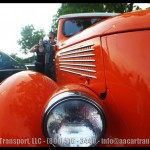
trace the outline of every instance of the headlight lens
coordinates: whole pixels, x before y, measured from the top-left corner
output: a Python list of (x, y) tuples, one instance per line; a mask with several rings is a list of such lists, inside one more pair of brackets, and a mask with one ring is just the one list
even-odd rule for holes
[(80, 93), (67, 92), (55, 97), (53, 100), (51, 100), (46, 109), (43, 122), (44, 128), (44, 133), (46, 137), (47, 138), (51, 138), (52, 143), (54, 146), (69, 147), (87, 147), (96, 145), (99, 141), (100, 139), (103, 135), (105, 128), (105, 118), (102, 110), (89, 96), (87, 97)]

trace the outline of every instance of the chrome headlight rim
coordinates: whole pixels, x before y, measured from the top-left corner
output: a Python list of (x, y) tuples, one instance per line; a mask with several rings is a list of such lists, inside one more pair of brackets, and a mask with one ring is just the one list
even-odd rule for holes
[[(80, 102), (82, 101), (87, 103), (95, 107), (98, 111), (101, 117), (103, 124), (103, 128), (101, 133), (102, 134), (98, 136), (98, 138), (99, 140), (95, 143), (90, 146), (91, 147), (95, 146), (100, 143), (101, 139), (104, 135), (106, 131), (107, 126), (106, 119), (104, 112), (100, 105), (95, 102), (96, 98), (91, 95), (90, 95), (87, 93), (74, 91), (70, 91), (68, 92), (64, 92), (55, 96), (50, 100), (45, 109), (43, 116), (42, 127), (44, 135), (46, 139), (49, 138), (51, 138), (48, 133), (47, 126), (47, 124), (50, 112), (56, 107), (64, 102), (71, 101), (73, 100), (71, 99), (75, 99), (75, 101), (80, 101)], [(56, 144), (50, 143), (51, 144), (55, 147), (60, 147), (60, 146)]]

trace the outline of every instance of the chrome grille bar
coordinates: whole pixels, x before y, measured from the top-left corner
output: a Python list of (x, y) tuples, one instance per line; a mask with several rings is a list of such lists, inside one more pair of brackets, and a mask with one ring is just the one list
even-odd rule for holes
[(83, 54), (85, 55), (81, 55), (71, 56), (61, 57), (61, 59), (64, 58), (71, 58), (84, 57), (95, 56), (95, 54)]
[(95, 62), (95, 60), (58, 60), (61, 62), (71, 62), (69, 61), (74, 62)]
[(94, 72), (95, 73), (97, 71), (93, 70), (86, 69), (80, 68), (70, 67), (64, 66), (60, 66), (60, 68), (67, 68), (75, 70), (79, 70), (89, 72)]
[[(62, 56), (69, 55), (72, 54), (76, 54), (86, 52), (94, 51), (94, 49), (90, 49), (84, 50), (81, 51), (82, 50), (78, 49), (78, 51), (72, 52), (61, 52), (63, 53), (59, 55)], [(63, 54), (64, 53), (66, 54)], [(80, 50), (80, 51), (79, 51), (79, 50)]]
[(81, 46), (75, 48), (67, 49), (61, 51), (60, 54), (68, 51), (71, 51), (83, 48), (85, 48), (93, 46), (95, 44), (91, 44), (87, 45)]
[(91, 67), (97, 67), (95, 65), (85, 64), (77, 64), (65, 63), (60, 63), (60, 65), (67, 65), (71, 66), (69, 65), (74, 66), (78, 66)]
[(97, 79), (95, 78), (97, 77), (89, 75), (81, 73), (75, 72), (68, 70), (64, 69), (60, 69), (60, 70), (68, 72), (75, 74), (76, 74), (89, 77)]

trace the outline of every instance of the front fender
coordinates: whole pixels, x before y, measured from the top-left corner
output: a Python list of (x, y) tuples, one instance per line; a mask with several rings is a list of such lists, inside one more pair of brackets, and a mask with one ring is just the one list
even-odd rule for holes
[(57, 88), (57, 84), (49, 78), (39, 73), (31, 71), (24, 71), (17, 73), (8, 78), (0, 84), (0, 146), (48, 146), (44, 140), (44, 137), (42, 132), (41, 123), (43, 113), (46, 103), (51, 96)]

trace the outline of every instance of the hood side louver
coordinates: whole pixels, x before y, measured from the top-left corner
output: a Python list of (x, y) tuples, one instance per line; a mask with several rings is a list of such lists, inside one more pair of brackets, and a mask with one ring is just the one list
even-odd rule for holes
[(65, 50), (65, 49), (60, 52), (59, 63), (60, 70), (75, 74), (92, 78), (95, 78), (96, 80), (96, 62), (94, 58), (95, 54), (94, 55), (94, 50), (93, 45), (95, 44), (91, 44), (89, 45), (81, 46), (76, 48), (68, 49)]

